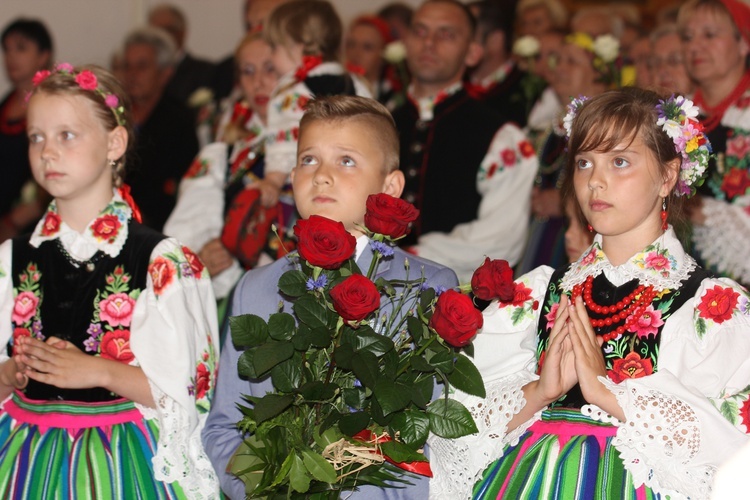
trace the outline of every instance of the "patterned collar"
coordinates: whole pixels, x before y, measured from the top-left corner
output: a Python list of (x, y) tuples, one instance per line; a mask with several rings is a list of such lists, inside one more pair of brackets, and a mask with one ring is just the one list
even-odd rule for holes
[(113, 198), (94, 220), (89, 223), (83, 233), (79, 233), (66, 224), (58, 215), (55, 200), (50, 203), (47, 211), (37, 225), (31, 236), (30, 243), (34, 248), (38, 247), (44, 242), (59, 239), (65, 249), (74, 259), (84, 261), (90, 259), (98, 250), (112, 257), (117, 256), (126, 242), (128, 234), (128, 222), (132, 214), (131, 209), (116, 191)]
[(671, 226), (662, 235), (644, 249), (619, 266), (613, 266), (601, 249), (601, 235), (597, 235), (593, 243), (578, 261), (574, 262), (563, 278), (561, 285), (564, 290), (571, 291), (575, 285), (583, 283), (589, 275), (596, 276), (603, 272), (609, 281), (617, 287), (633, 279), (638, 279), (641, 284), (654, 286), (656, 290), (675, 289), (679, 288), (681, 282), (688, 278), (697, 265), (694, 259), (686, 253), (676, 236)]
[(414, 97), (413, 90), (413, 85), (409, 87), (408, 95), (409, 99), (413, 102), (419, 113), (420, 120), (425, 121), (431, 121), (434, 116), (434, 108), (442, 101), (460, 91), (463, 87), (463, 83), (459, 81), (443, 89), (434, 96), (429, 96), (421, 98)]
[(473, 81), (471, 82), (480, 86), (486, 90), (504, 81), (514, 68), (515, 64), (513, 60), (509, 60), (502, 64), (491, 73), (477, 82)]

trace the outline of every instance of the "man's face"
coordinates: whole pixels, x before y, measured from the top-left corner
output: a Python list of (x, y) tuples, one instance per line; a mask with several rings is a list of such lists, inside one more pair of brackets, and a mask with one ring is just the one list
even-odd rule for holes
[(148, 44), (132, 44), (125, 48), (123, 68), (125, 88), (132, 100), (137, 101), (149, 100), (155, 96), (160, 96), (168, 79), (167, 70), (158, 66), (156, 50)]
[(426, 84), (449, 84), (458, 77), (462, 76), (467, 64), (466, 60), (472, 40), (471, 29), (465, 14), (460, 8), (449, 3), (424, 3), (414, 14), (410, 28), (405, 39), (408, 65), (416, 81)]

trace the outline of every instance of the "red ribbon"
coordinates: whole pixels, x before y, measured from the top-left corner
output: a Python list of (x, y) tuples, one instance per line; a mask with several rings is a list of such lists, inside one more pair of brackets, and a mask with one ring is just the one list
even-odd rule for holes
[(365, 70), (363, 67), (350, 62), (347, 62), (345, 66), (347, 72), (361, 76), (365, 76)]
[[(433, 477), (429, 462), (424, 461), (404, 462), (396, 462), (383, 453), (379, 450), (376, 450), (376, 453), (384, 457), (386, 461), (404, 470), (420, 475), (428, 477)], [(379, 437), (368, 429), (365, 429), (352, 436), (353, 438), (362, 441), (376, 444), (390, 441), (391, 437), (387, 434)]]
[(318, 56), (303, 56), (302, 60), (302, 64), (296, 69), (295, 77), (297, 81), (304, 81), (311, 70), (321, 64), (323, 60), (321, 56), (317, 55)]
[(142, 218), (140, 210), (137, 205), (135, 201), (130, 193), (130, 186), (126, 184), (122, 184), (118, 189), (119, 194), (123, 199), (130, 207), (133, 213), (133, 217), (138, 223), (142, 223)]

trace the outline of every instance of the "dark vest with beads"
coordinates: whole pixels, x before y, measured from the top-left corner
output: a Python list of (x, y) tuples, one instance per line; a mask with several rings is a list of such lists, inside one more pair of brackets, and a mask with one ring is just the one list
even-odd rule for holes
[[(149, 262), (153, 249), (165, 236), (131, 220), (128, 229), (128, 237), (120, 253), (114, 258), (99, 251), (88, 261), (76, 266), (60, 247), (56, 240), (47, 240), (36, 248), (29, 244), (30, 236), (26, 235), (13, 239), (12, 274), (15, 293), (29, 286), (23, 286), (23, 282), (36, 281), (39, 302), (29, 329), (33, 335), (46, 339), (53, 336), (70, 342), (83, 351), (87, 352), (84, 342), (90, 338), (89, 330), (95, 322), (94, 312), (109, 279), (114, 275), (128, 275), (128, 290), (141, 290), (146, 289)], [(61, 400), (91, 402), (111, 401), (121, 397), (103, 388), (77, 389), (65, 389), (30, 380), (24, 392), (27, 398), (35, 400)], [(14, 331), (29, 325), (19, 325), (13, 322)], [(10, 356), (12, 346), (8, 346)]]
[(448, 232), (458, 224), (476, 219), (481, 196), (477, 190), (477, 172), (496, 132), (506, 120), (499, 114), (492, 111), (485, 105), (471, 97), (462, 89), (435, 105), (433, 119), (429, 121), (420, 120), (417, 106), (410, 100), (392, 112), (400, 137), (400, 167), (406, 178), (403, 198), (416, 206), (420, 211), (420, 216), (411, 234), (407, 237), (406, 244), (414, 243), (419, 235), (433, 231)]

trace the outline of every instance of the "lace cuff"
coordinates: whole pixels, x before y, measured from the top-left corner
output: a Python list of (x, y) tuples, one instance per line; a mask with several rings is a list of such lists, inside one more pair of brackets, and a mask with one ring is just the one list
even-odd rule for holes
[(675, 397), (655, 390), (604, 381), (605, 385), (616, 397), (626, 416), (626, 422), (618, 424), (618, 431), (612, 442), (619, 452), (625, 467), (632, 474), (635, 487), (644, 484), (661, 495), (669, 495), (673, 498), (684, 498), (687, 491), (694, 498), (708, 498), (716, 467), (691, 465), (692, 460), (701, 448), (701, 424), (697, 414), (690, 405)]
[(693, 234), (696, 249), (700, 251), (702, 257), (718, 271), (744, 283), (750, 283), (750, 261), (747, 257), (747, 249), (750, 245), (750, 218), (741, 206), (733, 205), (709, 198), (704, 198), (703, 212), (706, 219), (704, 225), (695, 226)]
[(462, 394), (462, 403), (468, 408), (478, 428), (478, 433), (457, 439), (447, 439), (431, 435), (428, 441), (431, 451), (431, 466), (433, 477), (430, 482), (430, 499), (447, 499), (470, 498), (474, 484), (488, 465), (503, 455), (505, 444), (515, 444), (531, 425), (541, 417), (541, 410), (533, 418), (507, 434), (507, 425), (512, 419), (526, 404), (522, 387), (539, 377), (526, 371), (504, 378), (486, 387), (487, 397), (483, 399)]
[(209, 499), (216, 498), (218, 493), (218, 479), (210, 462), (203, 449), (200, 434), (208, 414), (200, 414), (198, 427), (191, 429), (187, 412), (149, 380), (149, 384), (156, 405), (155, 409), (136, 404), (146, 419), (159, 418), (159, 438), (157, 452), (153, 459), (153, 467), (155, 479), (169, 483), (177, 482), (188, 496), (193, 499)]

